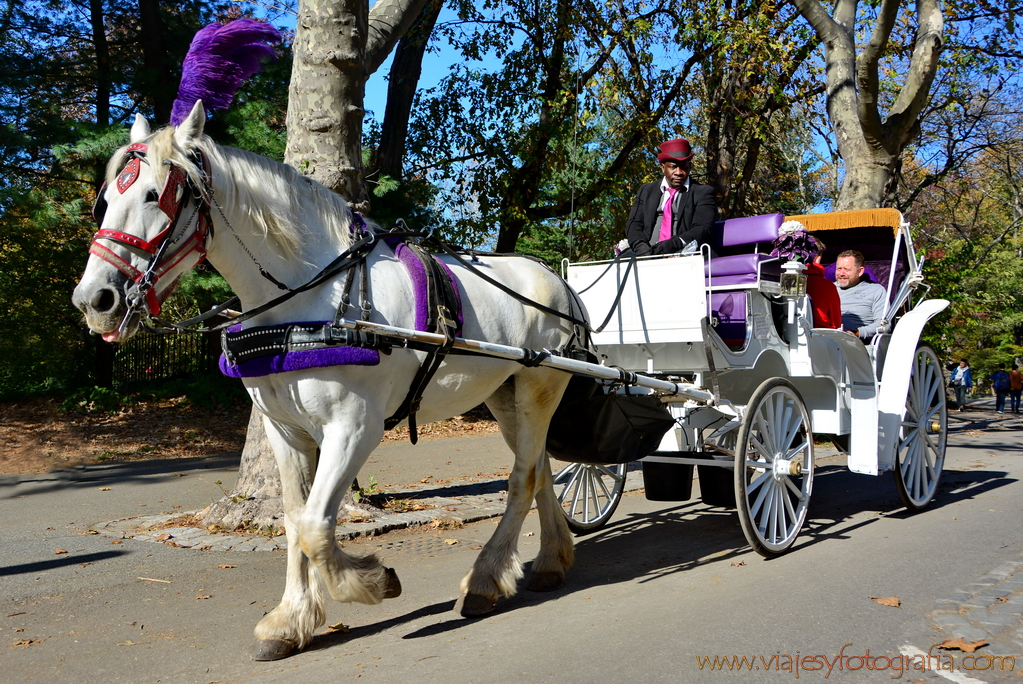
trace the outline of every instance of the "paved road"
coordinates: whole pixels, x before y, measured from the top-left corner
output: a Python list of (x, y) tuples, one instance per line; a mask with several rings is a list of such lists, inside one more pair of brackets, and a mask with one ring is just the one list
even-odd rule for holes
[[(824, 680), (847, 682), (1023, 682), (1017, 671), (962, 671), (962, 652), (935, 650), (927, 672), (911, 669), (930, 645), (954, 636), (989, 641), (967, 665), (985, 666), (991, 655), (1019, 655), (1023, 672), (1023, 560), (1020, 420), (980, 410), (955, 415), (946, 473), (936, 505), (916, 516), (903, 513), (890, 475), (874, 478), (847, 473), (838, 457), (820, 460), (810, 524), (791, 554), (764, 562), (746, 547), (734, 513), (692, 501), (674, 505), (646, 501), (640, 492), (627, 495), (608, 529), (577, 540), (577, 563), (563, 589), (545, 595), (523, 591), (485, 620), (467, 621), (451, 611), (459, 580), (494, 527), (491, 519), (448, 530), (420, 527), (347, 540), (351, 551), (379, 551), (402, 577), (405, 593), (379, 606), (331, 605), (327, 617), (352, 629), (318, 636), (309, 650), (280, 663), (253, 663), (244, 655), (254, 623), (277, 602), (283, 583), (284, 557), (280, 551), (214, 551), (90, 533), (117, 519), (198, 509), (230, 485), (236, 462), (229, 458), (100, 466), (50, 475), (0, 479), (0, 654), (0, 682), (272, 682), (349, 680), (384, 682), (682, 682)], [(383, 446), (364, 472), (389, 487), (426, 478), (429, 496), (485, 496), (500, 505), (501, 488), (486, 475), (506, 469), (510, 455), (497, 436)], [(715, 670), (700, 656), (746, 656), (752, 670)], [(538, 549), (538, 527), (531, 514), (520, 541), (525, 560)], [(899, 597), (900, 608), (882, 606), (869, 597)], [(957, 671), (935, 671), (954, 654)], [(861, 658), (869, 648), (872, 666), (888, 669), (867, 671)], [(910, 669), (900, 673), (891, 666), (908, 661)], [(798, 656), (802, 669), (785, 669)]]

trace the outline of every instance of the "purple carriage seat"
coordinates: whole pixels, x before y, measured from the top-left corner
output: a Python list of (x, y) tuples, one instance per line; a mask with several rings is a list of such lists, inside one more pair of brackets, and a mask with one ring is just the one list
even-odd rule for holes
[(705, 268), (705, 274), (710, 277), (710, 285), (715, 288), (732, 286), (740, 289), (729, 291), (717, 291), (710, 293), (710, 305), (715, 323), (715, 331), (730, 348), (739, 349), (747, 342), (748, 286), (755, 286), (760, 278), (776, 281), (780, 278), (781, 259), (769, 256), (772, 242), (777, 238), (779, 229), (784, 220), (784, 215), (779, 213), (766, 215), (738, 218), (716, 223), (712, 230), (711, 244), (720, 256), (709, 261)]
[(711, 245), (720, 256), (709, 261), (705, 269), (706, 275), (711, 276), (711, 286), (736, 286), (756, 284), (759, 277), (777, 281), (780, 275), (780, 259), (768, 256), (770, 244), (778, 235), (778, 231), (784, 220), (784, 214), (773, 214), (731, 219), (716, 223), (712, 229)]

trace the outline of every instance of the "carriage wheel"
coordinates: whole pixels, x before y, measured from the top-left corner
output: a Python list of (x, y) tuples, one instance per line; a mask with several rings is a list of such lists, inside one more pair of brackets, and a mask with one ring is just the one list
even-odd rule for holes
[(555, 492), (570, 529), (578, 535), (594, 531), (606, 524), (613, 514), (621, 499), (624, 491), (628, 463), (600, 465), (573, 463), (559, 471), (554, 477)]
[(774, 378), (761, 383), (751, 398), (738, 431), (735, 454), (735, 493), (741, 526), (748, 541), (756, 552), (767, 558), (781, 555), (792, 545), (804, 523), (811, 494), (814, 468), (813, 440), (808, 411), (796, 388), (784, 378)]
[(936, 492), (944, 463), (947, 434), (947, 413), (944, 378), (939, 360), (932, 348), (922, 344), (917, 350), (911, 373), (905, 416), (902, 422), (896, 456), (895, 478), (899, 496), (908, 510), (917, 511), (926, 507)]

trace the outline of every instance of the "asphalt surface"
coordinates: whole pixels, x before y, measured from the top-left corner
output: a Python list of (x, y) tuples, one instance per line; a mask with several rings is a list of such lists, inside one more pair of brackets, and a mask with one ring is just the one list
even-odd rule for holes
[[(951, 414), (949, 466), (934, 510), (907, 517), (893, 501), (891, 478), (877, 478), (887, 493), (871, 500), (872, 479), (849, 475), (839, 459), (821, 453), (815, 499), (861, 488), (847, 500), (818, 507), (792, 554), (764, 563), (745, 546), (732, 513), (703, 507), (698, 500), (677, 505), (648, 502), (638, 492), (628, 495), (608, 530), (577, 541), (577, 562), (565, 589), (548, 596), (520, 592), (488, 620), (467, 621), (450, 612), (461, 574), (467, 570), (503, 507), (503, 479), (512, 457), (499, 435), (421, 441), (418, 446), (390, 443), (377, 450), (360, 475), (364, 487), (371, 476), (382, 490), (425, 503), (433, 508), (352, 525), (341, 534), (352, 553), (378, 552), (401, 573), (406, 594), (381, 606), (330, 606), (327, 622), (342, 620), (353, 630), (324, 631), (306, 652), (280, 663), (251, 663), (245, 654), (255, 622), (279, 601), (285, 563), (279, 540), (169, 527), (150, 534), (145, 528), (213, 502), (232, 486), (238, 457), (97, 465), (45, 474), (0, 478), (0, 682), (256, 682), (367, 678), (372, 681), (402, 681), (408, 667), (420, 681), (621, 681), (631, 675), (646, 681), (762, 681), (794, 677), (783, 665), (780, 637), (806, 645), (803, 653), (840, 653), (832, 635), (827, 614), (842, 614), (854, 656), (869, 634), (875, 657), (918, 654), (947, 638), (986, 643), (973, 656), (1020, 655), (1020, 666), (1012, 671), (948, 672), (906, 669), (902, 682), (1019, 682), (1023, 663), (1023, 550), (1019, 537), (1019, 493), (1020, 417), (994, 415), (982, 400), (970, 412)], [(696, 668), (691, 657), (707, 644), (759, 647), (768, 674)], [(879, 599), (887, 583), (904, 603), (900, 609), (849, 601), (842, 588), (876, 585)], [(828, 674), (839, 681), (892, 681), (894, 669), (870, 673), (850, 668)], [(537, 548), (536, 516), (529, 516), (520, 546), (527, 561)], [(853, 541), (891, 560), (867, 566)], [(750, 583), (773, 585), (750, 604)], [(945, 548), (935, 540), (934, 520), (947, 527)], [(609, 639), (601, 622), (614, 623), (619, 635)], [(657, 629), (637, 640), (651, 620)]]

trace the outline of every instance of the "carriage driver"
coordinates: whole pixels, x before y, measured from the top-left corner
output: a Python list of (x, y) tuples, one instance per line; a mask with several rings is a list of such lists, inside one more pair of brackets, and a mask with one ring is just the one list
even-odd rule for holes
[(639, 256), (679, 252), (693, 240), (699, 245), (708, 242), (711, 228), (717, 219), (715, 192), (711, 186), (692, 183), (690, 177), (693, 152), (687, 139), (673, 139), (662, 143), (658, 157), (664, 177), (660, 181), (643, 184), (636, 195), (626, 226), (626, 237), (631, 248)]
[(866, 343), (875, 335), (886, 331), (882, 324), (887, 302), (887, 293), (883, 286), (860, 279), (864, 272), (864, 255), (857, 250), (847, 250), (837, 256), (835, 277), (841, 302), (842, 318), (842, 329), (857, 336)]

